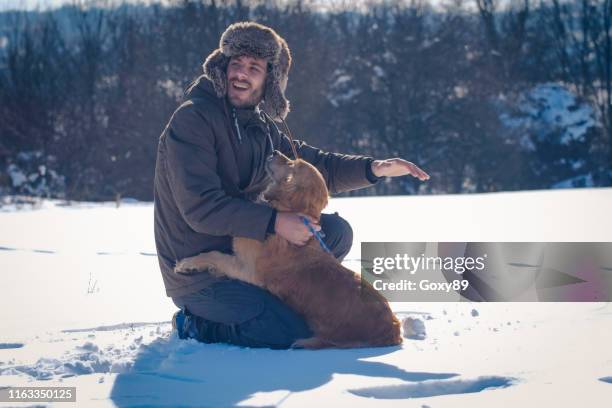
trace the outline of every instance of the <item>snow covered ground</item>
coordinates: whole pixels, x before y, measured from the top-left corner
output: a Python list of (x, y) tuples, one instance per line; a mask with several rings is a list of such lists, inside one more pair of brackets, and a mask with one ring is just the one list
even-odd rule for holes
[[(115, 209), (115, 203), (63, 205), (59, 202), (44, 201), (39, 208), (19, 209), (8, 205), (0, 208), (0, 386), (41, 385), (77, 386), (77, 406), (347, 406), (458, 407), (575, 406), (608, 407), (612, 397), (612, 303), (393, 303), (393, 310), (402, 318), (409, 318), (410, 337), (398, 348), (308, 351), (304, 350), (277, 351), (202, 344), (177, 339), (171, 332), (169, 320), (176, 307), (165, 295), (155, 256), (152, 203), (126, 203)], [(612, 189), (582, 189), (491, 194), (333, 199), (326, 212), (337, 211), (352, 223), (356, 240), (345, 264), (358, 271), (360, 241), (612, 241)]]

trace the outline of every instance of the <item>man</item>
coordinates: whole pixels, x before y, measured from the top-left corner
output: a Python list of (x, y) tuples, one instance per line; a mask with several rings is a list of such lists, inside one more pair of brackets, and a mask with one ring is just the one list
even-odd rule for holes
[[(304, 245), (312, 235), (298, 214), (278, 211), (255, 201), (268, 182), (264, 167), (265, 160), (275, 149), (292, 157), (291, 140), (279, 130), (275, 121), (284, 120), (289, 111), (289, 101), (284, 97), (292, 57), (286, 42), (271, 28), (252, 22), (231, 24), (222, 35), (219, 48), (209, 55), (203, 66), (204, 73), (187, 90), (184, 102), (174, 113), (159, 139), (154, 187), (155, 211), (155, 237), (159, 262), (167, 294), (181, 310), (174, 315), (173, 322), (180, 338), (194, 338), (203, 342), (223, 342), (254, 347), (288, 348), (296, 339), (310, 337), (311, 333), (304, 320), (271, 294), (257, 287), (231, 279), (215, 278), (206, 272), (184, 275), (172, 272), (176, 260), (213, 250), (231, 253), (231, 237), (245, 237), (264, 241), (269, 234), (278, 234), (296, 245)], [(321, 171), (332, 194), (374, 185), (381, 177), (411, 174), (423, 180), (429, 176), (413, 164), (397, 158), (381, 161), (367, 157), (324, 152), (300, 141), (293, 141), (298, 156), (314, 165)], [(324, 232), (324, 241), (338, 259), (343, 260), (352, 245), (351, 226), (337, 214), (322, 214), (320, 225), (314, 224), (314, 230)]]

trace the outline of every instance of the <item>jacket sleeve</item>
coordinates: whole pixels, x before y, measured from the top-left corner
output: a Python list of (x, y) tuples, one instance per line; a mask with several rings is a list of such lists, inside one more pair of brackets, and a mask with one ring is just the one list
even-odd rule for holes
[[(368, 156), (354, 155), (349, 155), (337, 153), (327, 152), (307, 144), (299, 140), (292, 140), (300, 157), (312, 164), (321, 172), (331, 194), (335, 194), (367, 187), (371, 186), (377, 183), (381, 178), (374, 175), (371, 171), (371, 164), (374, 159)], [(289, 138), (283, 132), (279, 132), (281, 136), (280, 152), (292, 158), (293, 155)]]
[(205, 117), (190, 105), (186, 105), (177, 110), (167, 129), (166, 140), (167, 171), (173, 196), (182, 217), (194, 231), (219, 236), (225, 235), (250, 238), (262, 241), (266, 239), (266, 233), (273, 211), (271, 207), (228, 195), (222, 188), (221, 180), (216, 170), (218, 158), (216, 153), (213, 129)]

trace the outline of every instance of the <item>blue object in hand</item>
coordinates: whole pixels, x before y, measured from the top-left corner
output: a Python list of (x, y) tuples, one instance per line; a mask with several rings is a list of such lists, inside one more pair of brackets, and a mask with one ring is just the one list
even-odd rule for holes
[(328, 253), (332, 253), (324, 242), (322, 238), (324, 235), (314, 229), (306, 217), (300, 216), (300, 217), (305, 225), (306, 225), (313, 235), (318, 241), (323, 250), (327, 252)]

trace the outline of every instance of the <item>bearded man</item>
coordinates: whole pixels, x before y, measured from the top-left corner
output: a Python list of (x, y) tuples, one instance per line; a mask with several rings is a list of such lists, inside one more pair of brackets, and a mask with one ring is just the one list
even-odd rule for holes
[[(300, 214), (279, 211), (255, 200), (269, 182), (263, 164), (276, 149), (289, 157), (296, 151), (298, 156), (314, 165), (322, 173), (331, 194), (369, 187), (385, 176), (413, 175), (424, 181), (429, 176), (415, 165), (402, 159), (376, 160), (370, 157), (326, 152), (298, 140), (293, 141), (278, 128), (277, 121), (284, 121), (291, 107), (285, 95), (291, 61), (290, 51), (285, 40), (271, 28), (254, 22), (239, 22), (229, 26), (221, 36), (219, 47), (208, 56), (203, 65), (203, 74), (194, 81), (186, 92), (184, 101), (173, 114), (159, 139), (154, 186), (154, 230), (158, 257), (166, 292), (180, 309), (173, 317), (173, 324), (180, 338), (193, 338), (206, 343), (222, 342), (251, 347), (287, 348), (298, 339), (310, 337), (311, 333), (304, 319), (267, 291), (240, 281), (215, 277), (208, 273), (178, 274), (172, 271), (177, 260), (214, 250), (231, 253), (232, 237), (243, 237), (264, 241), (269, 234), (278, 234), (295, 245), (304, 245), (312, 236), (311, 230), (304, 224)], [(320, 224), (312, 220), (313, 231), (323, 231), (325, 244), (340, 262), (350, 250), (353, 236), (350, 224), (336, 213), (321, 215)]]

